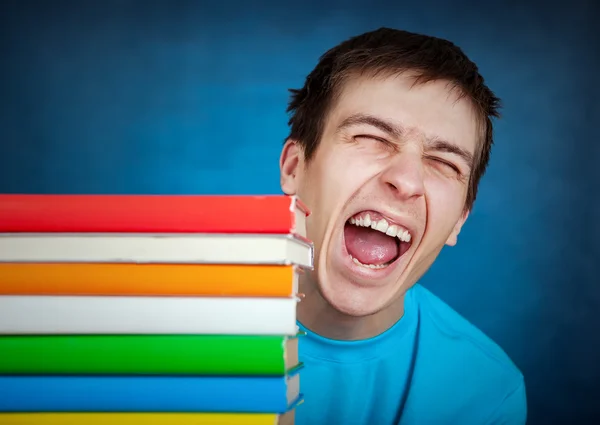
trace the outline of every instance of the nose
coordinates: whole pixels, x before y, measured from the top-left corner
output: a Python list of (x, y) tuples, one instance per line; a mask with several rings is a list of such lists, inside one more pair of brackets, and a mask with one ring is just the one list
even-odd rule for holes
[(403, 152), (397, 154), (391, 161), (381, 175), (382, 182), (392, 191), (394, 196), (402, 200), (416, 199), (424, 195), (425, 190), (424, 183), (424, 170), (420, 153), (414, 152)]

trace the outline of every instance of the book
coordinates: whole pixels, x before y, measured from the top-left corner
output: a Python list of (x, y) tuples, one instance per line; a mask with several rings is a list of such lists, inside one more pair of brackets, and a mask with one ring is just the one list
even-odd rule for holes
[(4, 420), (85, 423), (272, 423), (293, 424), (293, 410), (304, 399), (300, 389), (300, 371), (304, 365), (299, 361), (296, 312), (299, 275), (313, 268), (313, 243), (307, 238), (306, 219), (310, 212), (298, 198), (285, 196), (69, 195), (0, 195), (0, 423)]
[(303, 397), (300, 391), (300, 376), (297, 372), (292, 375), (280, 376), (221, 377), (217, 376), (20, 376), (0, 376), (0, 412), (177, 412), (284, 413), (295, 407)]
[(2, 295), (0, 299), (0, 334), (186, 334), (285, 335), (292, 336), (297, 334), (296, 315), (297, 298), (185, 297), (86, 296), (56, 296)]
[(313, 245), (305, 239), (288, 235), (224, 234), (113, 234), (104, 233), (87, 234), (2, 233), (0, 237), (0, 262), (52, 262), (151, 263), (228, 264), (265, 264), (298, 265), (309, 269), (313, 269)]
[(152, 295), (187, 296), (288, 297), (297, 295), (299, 276), (304, 270), (296, 266), (280, 265), (193, 264), (138, 264), (116, 263), (0, 263), (0, 295), (117, 295), (148, 296)]
[(59, 413), (0, 413), (0, 424), (5, 425), (277, 425), (293, 425), (295, 409), (293, 409), (283, 414), (263, 413), (128, 413), (79, 413), (75, 412)]
[(306, 237), (305, 219), (311, 212), (296, 196), (278, 195), (81, 195), (57, 194), (1, 194), (0, 199), (0, 232), (56, 233), (256, 233), (291, 234)]
[(297, 335), (292, 337), (273, 335), (173, 335), (36, 335), (0, 336), (0, 374), (31, 375), (70, 375), (74, 374), (87, 375), (103, 374), (122, 375), (218, 375), (224, 376), (268, 375), (284, 375), (299, 367)]

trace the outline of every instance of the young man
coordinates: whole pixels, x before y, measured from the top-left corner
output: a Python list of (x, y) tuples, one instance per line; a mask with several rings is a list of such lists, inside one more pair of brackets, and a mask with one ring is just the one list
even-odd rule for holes
[(486, 168), (492, 143), (492, 117), (497, 116), (498, 100), (479, 75), (477, 67), (453, 43), (437, 38), (384, 28), (349, 39), (325, 53), (300, 90), (293, 90), (289, 107), (291, 131), (280, 157), (281, 185), (285, 193), (298, 195), (313, 211), (307, 223), (309, 236), (315, 245), (315, 268), (300, 284), (305, 297), (298, 305), (298, 321), (307, 335), (300, 339), (300, 357), (306, 366), (300, 377), (305, 400), (296, 410), (297, 425), (524, 424), (526, 419), (526, 396), (523, 376), (500, 347), (416, 281), (428, 270), (444, 245), (454, 245), (474, 202), (479, 181)]

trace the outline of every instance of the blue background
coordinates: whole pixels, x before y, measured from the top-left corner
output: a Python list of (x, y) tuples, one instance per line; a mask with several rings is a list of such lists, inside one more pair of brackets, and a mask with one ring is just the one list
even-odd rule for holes
[(445, 1), (347, 3), (335, 1), (270, 2), (132, 1), (1, 1), (0, 5), (0, 192), (67, 193), (279, 193), (278, 162), (281, 144), (287, 133), (285, 110), (289, 87), (299, 87), (321, 53), (347, 37), (386, 25), (450, 38), (477, 62), (490, 85), (504, 101), (503, 119), (497, 123), (497, 137), (489, 171), (482, 181), (478, 201), (456, 247), (446, 250), (422, 282), (502, 345), (523, 371), (527, 380), (531, 424), (600, 423), (600, 290), (598, 245), (600, 206), (598, 76), (600, 44), (597, 29), (599, 6), (592, 1), (573, 0), (561, 3)]

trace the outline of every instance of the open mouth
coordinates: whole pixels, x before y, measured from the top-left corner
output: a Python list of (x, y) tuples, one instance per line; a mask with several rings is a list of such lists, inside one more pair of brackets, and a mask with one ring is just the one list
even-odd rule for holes
[(345, 223), (344, 232), (344, 238), (347, 252), (351, 257), (353, 262), (361, 266), (373, 269), (384, 269), (398, 260), (410, 247), (412, 237), (408, 230), (396, 223), (390, 222), (377, 213), (364, 211), (353, 216)]

